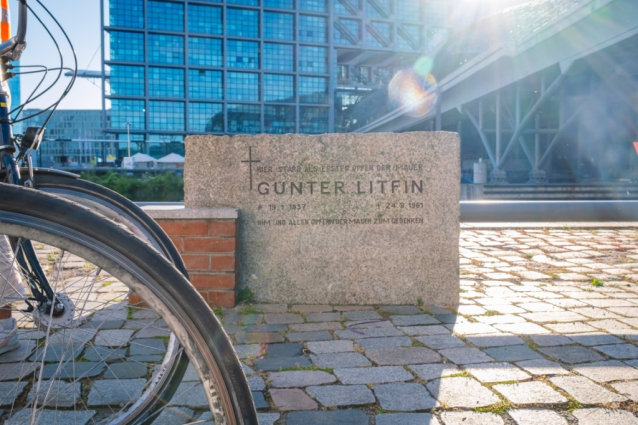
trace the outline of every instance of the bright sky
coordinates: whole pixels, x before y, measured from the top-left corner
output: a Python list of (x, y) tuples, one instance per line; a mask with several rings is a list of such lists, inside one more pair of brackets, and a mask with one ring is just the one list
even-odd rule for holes
[[(100, 49), (100, 0), (40, 0), (60, 22), (74, 45), (78, 59), (78, 68), (83, 69), (100, 70), (101, 55)], [(52, 68), (59, 67), (59, 56), (47, 33), (33, 15), (29, 15), (29, 21), (27, 37), (27, 48), (22, 57), (21, 65), (45, 65)], [(61, 109), (101, 109), (101, 90), (98, 82), (84, 79), (77, 79), (72, 90), (60, 105)], [(69, 81), (68, 77), (63, 76), (54, 89), (32, 103), (27, 107), (44, 108), (57, 100)], [(47, 25), (61, 45), (67, 43), (53, 22), (45, 18), (46, 14), (34, 0), (29, 0), (29, 4)], [(35, 75), (21, 75), (22, 102), (24, 102), (42, 77)], [(14, 33), (17, 29), (17, 0), (10, 0), (12, 29)], [(71, 66), (73, 58), (67, 46), (62, 50), (66, 66)], [(57, 71), (50, 71), (48, 76), (57, 75)], [(31, 69), (21, 69), (26, 72)], [(48, 77), (48, 81), (53, 81)]]
[[(100, 49), (100, 0), (41, 0), (60, 22), (72, 41), (78, 58), (78, 69), (100, 70), (101, 55)], [(59, 67), (59, 59), (55, 47), (43, 28), (34, 17), (30, 15), (27, 39), (29, 44), (21, 62), (22, 65), (45, 65), (49, 67)], [(101, 109), (101, 92), (98, 80), (77, 79), (73, 89), (59, 106), (63, 109)], [(488, 7), (496, 9), (514, 4), (520, 3), (527, 0), (461, 0), (460, 9), (467, 12)], [(56, 101), (68, 82), (68, 77), (63, 77), (53, 90), (33, 102), (29, 107), (43, 108)], [(24, 102), (41, 78), (33, 75), (23, 75), (21, 83), (22, 100)], [(44, 19), (45, 13), (34, 0), (28, 2), (53, 32), (56, 26), (50, 20)], [(17, 30), (17, 0), (10, 0), (13, 30)], [(65, 66), (72, 63), (72, 57), (67, 47), (63, 49)], [(56, 38), (60, 44), (64, 44), (64, 38), (59, 31), (54, 31)], [(50, 71), (48, 76), (53, 76), (56, 72)], [(453, 5), (458, 0), (452, 0)], [(46, 81), (52, 81), (51, 77)]]

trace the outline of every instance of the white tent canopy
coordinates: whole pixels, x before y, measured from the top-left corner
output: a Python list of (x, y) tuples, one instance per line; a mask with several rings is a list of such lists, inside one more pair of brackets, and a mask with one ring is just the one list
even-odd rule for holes
[(146, 154), (142, 153), (137, 153), (132, 156), (134, 162), (151, 162), (153, 163), (157, 161), (156, 159)]
[(185, 158), (178, 154), (174, 153), (171, 153), (157, 160), (157, 162), (162, 163), (183, 163), (185, 162)]

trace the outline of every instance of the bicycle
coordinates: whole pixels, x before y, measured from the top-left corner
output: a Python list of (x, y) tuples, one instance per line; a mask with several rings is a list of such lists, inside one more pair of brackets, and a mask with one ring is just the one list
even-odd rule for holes
[[(12, 406), (1, 416), (8, 423), (37, 423), (44, 417), (62, 422), (71, 418), (78, 423), (149, 423), (171, 411), (167, 406), (184, 404), (184, 391), (200, 388), (207, 403), (200, 403), (201, 410), (208, 410), (217, 424), (257, 424), (256, 416), (249, 387), (230, 342), (209, 308), (179, 270), (185, 271), (177, 253), (156, 224), (128, 202), (71, 176), (34, 170), (28, 154), (39, 146), (44, 129), (30, 128), (14, 148), (10, 118), (5, 79), (0, 96), (0, 127), (4, 142), (0, 145), (0, 158), (8, 184), (0, 184), (0, 233), (12, 237), (13, 254), (5, 259), (18, 268), (29, 287), (29, 294), (15, 301), (19, 324), (24, 327), (33, 322), (32, 330), (25, 333), (23, 353), (29, 361), (11, 362), (19, 357), (0, 357), (0, 404)], [(4, 66), (10, 59), (18, 59), (25, 46), (28, 0), (19, 0), (18, 34), (0, 46)], [(20, 186), (35, 182), (51, 190), (96, 209), (110, 220), (73, 202)], [(111, 385), (130, 392), (109, 398), (101, 392), (109, 388), (92, 380), (97, 374), (105, 378), (110, 372)], [(125, 364), (133, 370), (135, 389), (117, 378), (126, 374), (117, 368)], [(144, 299), (145, 306), (128, 306), (123, 302), (131, 289)], [(177, 269), (129, 229), (144, 237), (176, 262)], [(17, 160), (25, 161), (28, 178), (22, 182)], [(190, 419), (206, 420), (207, 416), (196, 415), (189, 409)], [(139, 337), (124, 341), (115, 337), (122, 334)], [(75, 264), (67, 268), (62, 264), (65, 257)], [(187, 371), (184, 353), (192, 365)], [(126, 223), (128, 230), (112, 220)], [(173, 332), (166, 332), (164, 324)]]

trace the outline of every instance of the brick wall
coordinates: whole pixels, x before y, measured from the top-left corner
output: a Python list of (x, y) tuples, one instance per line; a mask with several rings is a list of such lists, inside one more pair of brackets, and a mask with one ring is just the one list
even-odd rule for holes
[(230, 209), (197, 210), (186, 209), (176, 210), (169, 212), (144, 208), (155, 219), (169, 236), (182, 256), (190, 277), (191, 282), (206, 301), (212, 306), (231, 307), (235, 306), (237, 283), (236, 279), (237, 211)]

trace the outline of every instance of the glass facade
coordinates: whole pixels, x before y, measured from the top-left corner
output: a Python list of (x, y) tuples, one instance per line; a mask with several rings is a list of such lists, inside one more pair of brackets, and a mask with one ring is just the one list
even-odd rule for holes
[[(366, 98), (366, 94), (383, 87), (399, 69), (412, 63), (426, 51), (437, 47), (447, 38), (449, 30), (444, 22), (447, 18), (450, 0), (335, 0), (331, 3), (320, 0), (102, 0), (106, 14), (103, 26), (106, 43), (104, 62), (108, 74), (103, 93), (111, 110), (107, 131), (117, 136), (125, 133), (128, 122), (133, 136), (140, 140), (173, 142), (182, 140), (188, 133), (317, 133), (341, 131), (357, 119), (340, 117)], [(376, 66), (376, 60), (385, 64)]]

